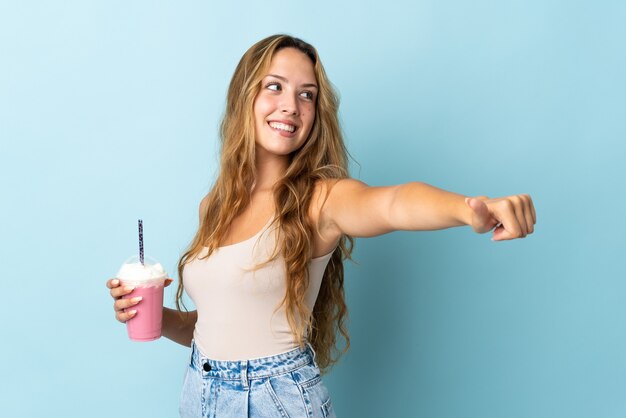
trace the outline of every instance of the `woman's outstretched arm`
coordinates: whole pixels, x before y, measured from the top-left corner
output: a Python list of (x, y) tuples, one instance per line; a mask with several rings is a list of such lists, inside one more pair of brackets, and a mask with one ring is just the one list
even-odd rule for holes
[(536, 216), (532, 200), (528, 194), (514, 195), (492, 199), (482, 196), (470, 198), (462, 195), (446, 191), (421, 182), (413, 182), (397, 186), (371, 187), (362, 182), (352, 179), (342, 179), (332, 186), (326, 202), (321, 209), (322, 222), (338, 234), (345, 234), (357, 237), (371, 237), (398, 230), (436, 230), (465, 225), (471, 226), (476, 233), (484, 233), (494, 229), (493, 240), (497, 241), (522, 238), (534, 231)]

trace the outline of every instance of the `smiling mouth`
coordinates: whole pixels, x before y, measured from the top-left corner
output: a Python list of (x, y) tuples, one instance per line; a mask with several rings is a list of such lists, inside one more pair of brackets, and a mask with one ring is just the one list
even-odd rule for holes
[(294, 133), (297, 129), (297, 127), (293, 125), (281, 123), (279, 122), (268, 122), (269, 126), (274, 129), (279, 130), (290, 133)]

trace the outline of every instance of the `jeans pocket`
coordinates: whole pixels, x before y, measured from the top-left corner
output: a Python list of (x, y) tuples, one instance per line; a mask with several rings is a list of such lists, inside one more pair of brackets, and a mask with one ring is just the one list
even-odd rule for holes
[(314, 364), (310, 364), (293, 372), (304, 397), (310, 416), (317, 418), (319, 417), (324, 418), (334, 417), (331, 400), (328, 390), (322, 380), (318, 367)]
[(322, 409), (323, 417), (326, 418), (334, 418), (335, 416), (330, 396), (327, 401), (322, 404)]
[(275, 410), (274, 415), (280, 414), (280, 418), (290, 418), (290, 413), (288, 410), (290, 406), (290, 401), (293, 396), (286, 396), (285, 391), (275, 380), (273, 385), (271, 377), (264, 384), (265, 389), (271, 400), (272, 408), (268, 405), (265, 405), (264, 409), (268, 409), (270, 408)]

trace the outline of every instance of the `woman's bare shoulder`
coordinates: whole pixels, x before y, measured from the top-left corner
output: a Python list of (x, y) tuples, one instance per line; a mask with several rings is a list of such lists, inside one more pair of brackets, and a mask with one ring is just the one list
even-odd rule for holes
[(323, 215), (322, 212), (326, 204), (331, 192), (337, 183), (343, 179), (331, 178), (333, 179), (320, 179), (315, 182), (310, 203), (310, 209), (309, 214), (311, 218), (317, 224)]
[(317, 181), (314, 186), (309, 209), (309, 216), (312, 223), (316, 228), (319, 234), (316, 240), (316, 247), (321, 249), (321, 253), (326, 253), (335, 246), (342, 234), (332, 220), (331, 213), (329, 210), (332, 206), (333, 197), (336, 193), (340, 193), (342, 188), (348, 187), (358, 181), (348, 178), (332, 178), (330, 179), (321, 179)]
[(311, 202), (311, 216), (315, 216), (315, 219), (325, 216), (323, 211), (328, 210), (329, 202), (331, 207), (335, 199), (343, 193), (358, 188), (366, 187), (367, 185), (358, 180), (355, 179), (349, 178), (339, 178), (323, 179), (317, 180), (314, 186), (313, 194)]

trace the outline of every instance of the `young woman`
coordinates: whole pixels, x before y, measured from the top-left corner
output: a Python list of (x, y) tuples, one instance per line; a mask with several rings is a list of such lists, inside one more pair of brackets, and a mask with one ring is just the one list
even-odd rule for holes
[[(163, 336), (192, 348), (179, 409), (182, 417), (335, 417), (329, 395), (319, 375), (338, 360), (337, 333), (345, 339), (344, 353), (350, 342), (344, 323), (346, 312), (343, 284), (343, 260), (350, 255), (352, 237), (371, 237), (397, 230), (434, 230), (469, 224), (477, 234), (493, 230), (494, 241), (522, 238), (533, 232), (536, 220), (532, 200), (527, 194), (491, 199), (484, 196), (470, 198), (416, 182), (386, 187), (372, 187), (348, 177), (346, 152), (337, 118), (338, 101), (314, 47), (299, 39), (279, 34), (257, 42), (244, 55), (236, 68), (228, 91), (226, 112), (221, 125), (221, 170), (213, 188), (200, 204), (200, 225), (195, 237), (179, 263), (178, 310), (164, 308)], [(132, 318), (137, 300), (121, 298), (133, 289), (123, 288), (116, 279), (107, 280), (118, 321), (124, 322)], [(184, 290), (196, 304), (197, 311), (183, 312), (180, 302)]]

